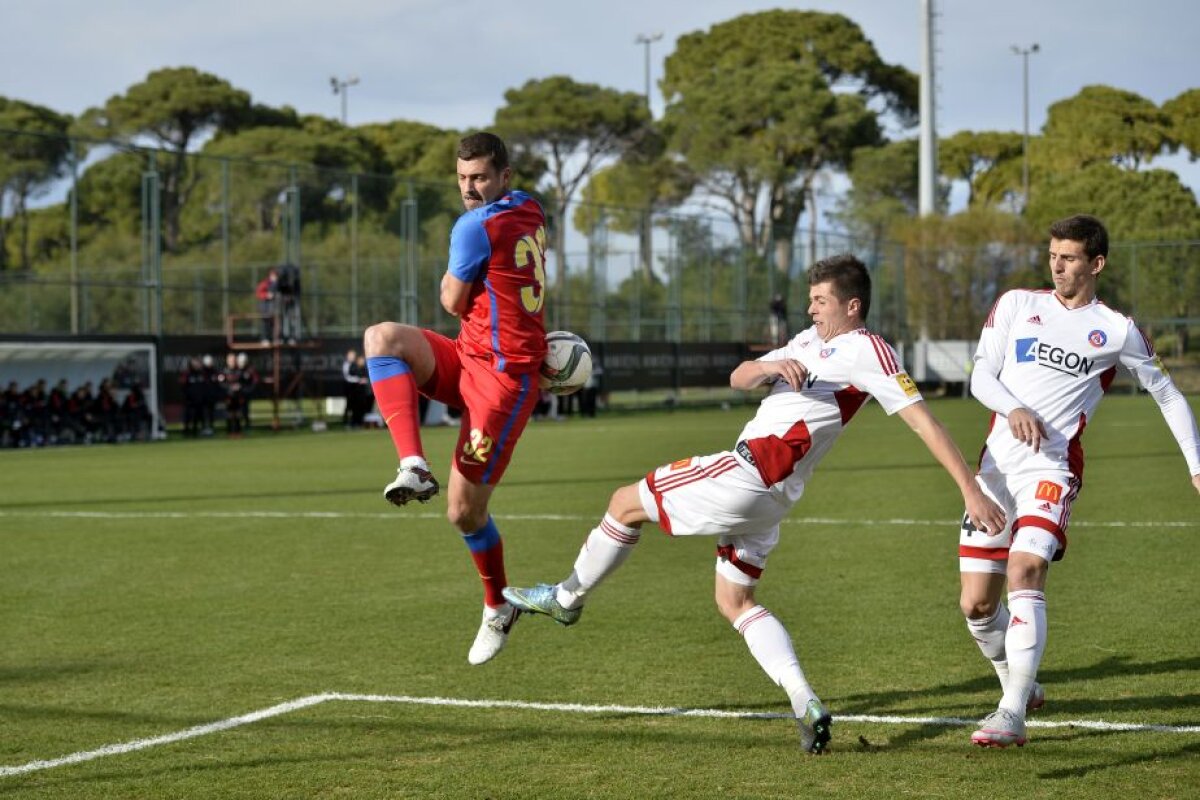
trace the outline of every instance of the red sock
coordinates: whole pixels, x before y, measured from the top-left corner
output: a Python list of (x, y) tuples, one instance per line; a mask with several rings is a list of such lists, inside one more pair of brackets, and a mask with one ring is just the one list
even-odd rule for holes
[(473, 533), (463, 535), (484, 587), (484, 601), (486, 605), (495, 608), (507, 603), (501, 592), (507, 585), (504, 561), (502, 540), (493, 520), (490, 516), (485, 526)]
[(392, 357), (372, 357), (367, 360), (368, 371), (376, 401), (400, 458), (414, 455), (425, 458), (419, 432), (418, 404), (418, 394), (410, 366), (405, 361)]

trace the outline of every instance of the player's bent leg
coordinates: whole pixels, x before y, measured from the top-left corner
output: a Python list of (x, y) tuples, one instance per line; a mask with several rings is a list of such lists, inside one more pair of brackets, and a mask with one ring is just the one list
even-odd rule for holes
[(413, 501), (426, 502), (439, 492), (439, 486), (426, 463), (420, 436), (419, 405), (417, 387), (425, 383), (433, 374), (436, 366), (434, 351), (421, 330), (413, 326), (386, 322), (369, 327), (364, 335), (364, 348), (372, 390), (400, 460), (396, 477), (384, 489), (384, 498), (397, 506)]
[[(1037, 673), (1046, 644), (1047, 628), (1044, 588), (1048, 562), (1037, 554), (1014, 551), (1010, 559), (1009, 578), (1009, 599), (1010, 620), (1005, 639), (1005, 647), (1009, 662), (1009, 678), (1000, 706), (1016, 713), (1024, 713), (1033, 696)], [(1031, 534), (1023, 529), (1018, 532), (1017, 541), (1029, 538), (1053, 537), (1048, 533), (1037, 529)]]
[(502, 595), (519, 610), (548, 616), (563, 625), (571, 625), (577, 622), (582, 612), (583, 603), (590, 592), (623, 564), (631, 554), (641, 535), (641, 525), (649, 519), (642, 507), (636, 484), (617, 489), (611, 499), (608, 512), (598, 525), (591, 531), (580, 549), (571, 574), (559, 584), (538, 584), (530, 588), (507, 587)]
[[(984, 656), (992, 666), (1000, 681), (1002, 690), (1007, 683), (1008, 669), (1004, 641), (1009, 619), (1008, 610), (1000, 601), (1005, 583), (1004, 573), (964, 571), (960, 573), (960, 608), (964, 615), (968, 631)], [(989, 567), (998, 562), (985, 562)]]
[(470, 482), (455, 469), (451, 473), (447, 501), (447, 518), (460, 532), (474, 562), (484, 590), (484, 607), (481, 623), (468, 655), (468, 661), (473, 665), (483, 664), (495, 657), (505, 645), (520, 612), (506, 601), (502, 593), (507, 584), (506, 579), (502, 537), (487, 508), (494, 487)]
[(1036, 682), (1036, 675), (1045, 646), (1047, 629), (1044, 590), (1048, 561), (1042, 554), (1052, 557), (1057, 545), (1056, 538), (1051, 532), (1035, 527), (1023, 527), (1017, 531), (1010, 556), (1008, 573), (1010, 621), (1006, 632), (1005, 647), (1008, 657), (1009, 677), (998, 708), (982, 722), (971, 738), (973, 744), (990, 747), (1022, 746), (1026, 743), (1025, 718), (1027, 711), (1044, 703), (1044, 696)]
[(816, 696), (801, 667), (788, 632), (773, 614), (755, 601), (754, 593), (757, 579), (743, 573), (722, 572), (719, 564), (715, 585), (715, 597), (718, 608), (743, 638), (752, 655), (770, 679), (787, 693), (795, 715), (802, 749), (806, 752), (818, 755), (826, 753), (831, 737), (832, 717)]

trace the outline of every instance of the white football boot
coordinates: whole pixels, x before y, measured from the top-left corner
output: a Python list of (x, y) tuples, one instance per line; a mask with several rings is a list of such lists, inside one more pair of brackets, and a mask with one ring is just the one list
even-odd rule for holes
[(472, 665), (482, 665), (497, 655), (506, 643), (510, 631), (520, 615), (520, 610), (509, 605), (507, 610), (497, 614), (491, 609), (485, 608), (481, 625), (468, 654), (468, 662)]

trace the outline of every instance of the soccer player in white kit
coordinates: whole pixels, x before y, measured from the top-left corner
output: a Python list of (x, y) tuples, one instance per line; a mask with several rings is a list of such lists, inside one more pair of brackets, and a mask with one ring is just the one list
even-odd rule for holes
[[(987, 494), (1003, 506), (1012, 525), (1002, 530), (981, 533), (965, 517), (960, 539), (961, 607), (971, 634), (1000, 677), (1003, 693), (998, 709), (984, 719), (972, 736), (973, 744), (990, 747), (1023, 746), (1026, 741), (1025, 715), (1045, 702), (1036, 678), (1047, 635), (1045, 587), (1049, 563), (1064, 557), (1071, 508), (1081, 488), (1084, 464), (1081, 436), (1120, 363), (1156, 401), (1186, 460), (1193, 486), (1200, 492), (1200, 439), (1193, 414), (1151, 346), (1129, 318), (1105, 306), (1096, 297), (1097, 280), (1106, 263), (1109, 237), (1097, 218), (1079, 214), (1051, 225), (1049, 255), (1053, 291), (1012, 290), (999, 297), (982, 330), (971, 380), (971, 393), (993, 413), (977, 479)], [(999, 601), (1007, 579), (1008, 608)]]
[(799, 726), (802, 748), (817, 755), (827, 750), (832, 719), (806, 679), (786, 629), (769, 611), (754, 601), (755, 587), (779, 538), (779, 524), (800, 497), (813, 470), (866, 400), (873, 395), (888, 414), (898, 414), (917, 434), (958, 485), (973, 525), (1000, 531), (1006, 522), (999, 507), (985, 496), (953, 440), (931, 413), (889, 344), (863, 327), (871, 294), (869, 273), (859, 259), (843, 254), (816, 263), (809, 271), (811, 327), (757, 360), (744, 361), (731, 373), (731, 387), (745, 391), (767, 384), (770, 390), (730, 451), (682, 459), (656, 469), (639, 482), (622, 487), (613, 494), (605, 517), (586, 539), (569, 577), (557, 585), (541, 584), (531, 588), (506, 587), (503, 594), (517, 609), (547, 615), (567, 626), (577, 621), (589, 592), (623, 563), (639, 540), (643, 522), (655, 522), (668, 536), (707, 535), (718, 536), (715, 600), (719, 610), (743, 638), (758, 664), (788, 695)]

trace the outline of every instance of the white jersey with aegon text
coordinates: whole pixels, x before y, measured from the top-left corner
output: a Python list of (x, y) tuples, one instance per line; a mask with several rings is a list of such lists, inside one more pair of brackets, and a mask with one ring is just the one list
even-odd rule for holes
[(1002, 472), (1066, 468), (1077, 477), (1082, 477), (1083, 455), (1080, 437), (1115, 374), (1116, 363), (1121, 363), (1151, 393), (1172, 383), (1153, 349), (1131, 319), (1097, 301), (1075, 309), (1066, 308), (1052, 291), (1011, 290), (999, 297), (984, 326), (975, 358), (976, 367), (995, 375), (1016, 402), (984, 402), (1004, 416), (1021, 406), (1032, 410), (1043, 422), (1047, 434), (1037, 453), (1013, 436), (1007, 424), (993, 417), (985, 448)]
[(814, 327), (795, 335), (787, 344), (762, 356), (759, 361), (797, 359), (809, 373), (805, 385), (797, 392), (784, 380), (777, 378), (755, 415), (744, 427), (734, 452), (749, 469), (757, 471), (765, 485), (794, 503), (801, 495), (805, 481), (856, 412), (873, 395), (889, 415), (922, 400), (918, 388), (900, 364), (895, 351), (882, 338), (862, 328), (833, 337), (828, 343), (820, 339)]

